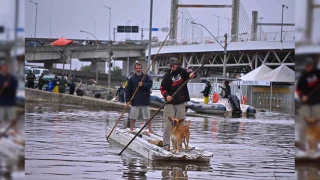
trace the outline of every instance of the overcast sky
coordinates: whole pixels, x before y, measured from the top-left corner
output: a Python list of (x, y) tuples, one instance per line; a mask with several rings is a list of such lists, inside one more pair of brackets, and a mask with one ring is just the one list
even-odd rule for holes
[[(57, 38), (62, 36), (66, 38), (92, 38), (89, 34), (80, 33), (80, 29), (94, 33), (94, 20), (96, 23), (96, 29), (95, 34), (98, 39), (108, 39), (109, 29), (109, 9), (103, 7), (107, 6), (112, 8), (111, 21), (111, 38), (113, 38), (113, 28), (119, 25), (125, 25), (130, 20), (129, 25), (139, 25), (140, 27), (144, 19), (143, 27), (149, 27), (150, 0), (95, 0), (53, 0), (33, 0), (39, 3), (38, 8), (38, 14), (37, 37), (50, 37), (50, 18), (51, 20), (51, 37)], [(263, 22), (276, 23), (281, 23), (281, 14), (282, 4), (288, 5), (288, 9), (284, 10), (284, 23), (295, 23), (295, 4), (294, 0), (241, 0), (244, 8), (251, 22), (252, 11), (259, 11), (259, 17), (263, 17)], [(195, 20), (205, 26), (215, 35), (217, 35), (217, 19), (212, 15), (231, 18), (231, 8), (224, 9), (200, 8), (189, 8), (188, 11)], [(171, 0), (154, 0), (153, 17), (153, 27), (159, 28), (163, 27), (167, 27), (170, 16), (170, 10)], [(26, 37), (32, 37), (34, 34), (35, 12), (35, 5), (26, 0), (25, 6), (26, 10), (25, 23), (26, 21)], [(233, 0), (183, 0), (183, 4), (231, 4)], [(116, 33), (116, 40), (122, 40), (127, 38), (134, 39), (140, 39), (140, 34), (124, 34)], [(228, 29), (228, 21), (220, 17), (220, 35), (226, 33)], [(279, 32), (281, 27), (263, 27), (264, 32)], [(152, 32), (152, 36), (156, 36), (163, 40), (167, 34), (163, 32)], [(284, 30), (292, 31), (295, 27), (284, 27)], [(299, 17), (297, 23), (303, 24), (304, 19)], [(204, 37), (209, 37), (208, 33), (204, 32)], [(148, 38), (148, 32), (145, 32), (145, 38)], [(78, 68), (82, 65), (77, 64)], [(177, 26), (181, 27), (181, 24)]]
[[(1, 0), (0, 9), (0, 26), (5, 26), (6, 30), (9, 30), (6, 32), (9, 32), (9, 39), (12, 40), (13, 38), (14, 21), (15, 17), (15, 0)], [(19, 0), (19, 27), (24, 27), (25, 23), (25, 0)], [(7, 38), (7, 33), (3, 33), (5, 34), (0, 34), (0, 41), (2, 40), (6, 40)], [(24, 33), (18, 33), (19, 38), (20, 37), (24, 37)]]

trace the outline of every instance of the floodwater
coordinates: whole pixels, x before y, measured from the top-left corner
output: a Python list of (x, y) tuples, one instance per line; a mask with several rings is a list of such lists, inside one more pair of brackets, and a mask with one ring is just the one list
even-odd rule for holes
[[(20, 157), (17, 162), (12, 162), (12, 160), (8, 159), (8, 157), (2, 154), (0, 154), (0, 180), (20, 180), (24, 179), (24, 167), (25, 169), (24, 159)], [(24, 129), (24, 116), (22, 116), (17, 123), (17, 125), (19, 132), (23, 135), (25, 130)], [(5, 129), (10, 126), (10, 122), (6, 122), (4, 123), (2, 122), (0, 127)], [(0, 147), (1, 149), (1, 145)]]
[[(26, 138), (26, 179), (34, 180), (57, 179), (179, 179), (247, 179), (295, 179), (294, 140), (294, 117), (277, 113), (258, 113), (256, 118), (249, 119), (245, 118), (235, 119), (220, 117), (205, 118), (201, 117), (187, 117), (191, 122), (191, 133), (190, 144), (208, 151), (214, 154), (209, 163), (154, 162), (146, 160), (129, 149), (125, 150), (121, 157), (117, 154), (125, 147), (113, 141), (106, 142), (106, 126), (113, 126), (119, 115), (120, 111), (91, 109), (80, 106), (41, 104), (35, 104), (27, 103), (26, 108), (25, 132)], [(162, 113), (151, 122), (155, 131), (161, 134), (163, 127)], [(127, 118), (127, 112), (117, 126), (122, 127), (123, 119)], [(140, 127), (144, 124), (137, 121), (136, 126)]]

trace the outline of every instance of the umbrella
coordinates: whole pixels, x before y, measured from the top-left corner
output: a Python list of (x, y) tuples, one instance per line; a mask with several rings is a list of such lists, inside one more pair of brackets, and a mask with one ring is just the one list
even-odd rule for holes
[(52, 46), (64, 46), (69, 45), (73, 43), (73, 40), (69, 40), (64, 38), (59, 38), (59, 39), (51, 43)]

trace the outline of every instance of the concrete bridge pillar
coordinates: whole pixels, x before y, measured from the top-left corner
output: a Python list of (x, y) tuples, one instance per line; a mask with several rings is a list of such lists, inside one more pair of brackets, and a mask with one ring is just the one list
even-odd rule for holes
[(258, 18), (258, 11), (252, 11), (252, 20), (251, 35), (251, 39), (252, 41), (256, 41), (257, 39), (257, 30), (258, 26), (257, 28)]
[(96, 72), (97, 67), (98, 69), (98, 73), (105, 73), (105, 70), (106, 62), (102, 61), (99, 62), (96, 58), (96, 61), (91, 61), (91, 72)]
[(44, 68), (49, 70), (50, 73), (52, 73), (53, 68), (55, 68), (53, 63), (51, 62), (45, 62), (44, 64)]
[[(232, 13), (231, 30), (231, 41), (234, 42), (238, 41), (239, 27), (240, 8), (240, 0), (232, 0)], [(232, 36), (233, 35), (235, 36)]]

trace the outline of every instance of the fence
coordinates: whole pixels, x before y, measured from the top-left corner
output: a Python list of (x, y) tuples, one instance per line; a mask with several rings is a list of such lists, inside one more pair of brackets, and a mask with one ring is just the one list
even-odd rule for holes
[[(259, 41), (267, 41), (271, 42), (280, 41), (281, 39), (281, 33), (279, 32), (264, 32), (266, 33), (247, 34), (243, 34), (233, 35), (230, 37), (228, 37), (229, 41), (231, 41), (231, 39), (237, 39), (236, 43), (237, 42)], [(224, 36), (219, 36), (221, 37), (216, 37), (216, 39), (212, 37), (194, 38), (177, 39), (173, 39), (167, 40), (164, 44), (164, 46), (171, 46), (184, 45), (205, 44), (214, 44), (219, 42), (224, 45), (224, 40), (225, 40)], [(295, 42), (295, 32), (293, 31), (283, 31), (282, 40), (285, 42)], [(160, 47), (163, 42), (159, 40), (159, 42), (152, 43), (151, 47), (153, 48)]]

